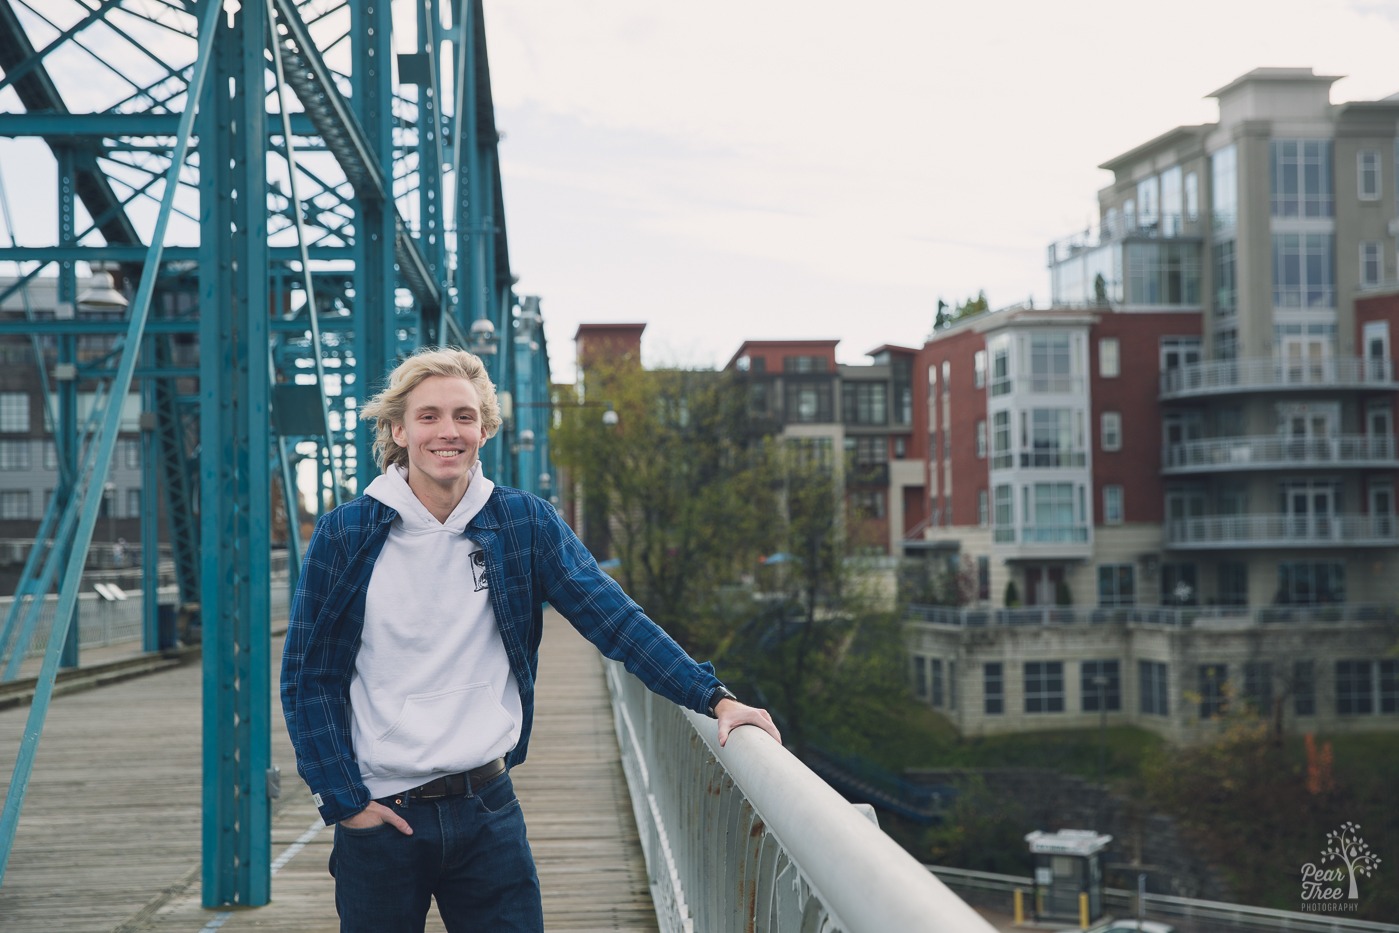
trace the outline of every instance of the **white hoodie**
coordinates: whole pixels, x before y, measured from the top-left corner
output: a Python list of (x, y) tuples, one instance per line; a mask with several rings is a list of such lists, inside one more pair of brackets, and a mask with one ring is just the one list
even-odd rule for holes
[(462, 532), (488, 499), (494, 486), (476, 463), (467, 491), (445, 523), (438, 521), (411, 491), (403, 468), (392, 468), (371, 482), (365, 493), (399, 512), (375, 564), (367, 591), (363, 632), (350, 687), (352, 740), (362, 778), (373, 798), (387, 796), (442, 776), (478, 767), (509, 752), (519, 740), (523, 720), (520, 696), (490, 603), (485, 572), (485, 552)]

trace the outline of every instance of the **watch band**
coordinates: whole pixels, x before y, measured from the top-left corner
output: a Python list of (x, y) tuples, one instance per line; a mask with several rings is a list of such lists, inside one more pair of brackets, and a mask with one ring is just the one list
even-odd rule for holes
[(711, 718), (717, 718), (717, 707), (718, 703), (725, 699), (732, 699), (737, 701), (737, 697), (729, 690), (721, 684), (714, 689), (710, 696), (707, 712)]

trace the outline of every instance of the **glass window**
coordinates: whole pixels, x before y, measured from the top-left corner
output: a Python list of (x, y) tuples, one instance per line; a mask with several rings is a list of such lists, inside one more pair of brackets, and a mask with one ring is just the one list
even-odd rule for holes
[(1126, 244), (1126, 303), (1133, 305), (1154, 306), (1199, 306), (1201, 296), (1201, 251), (1198, 244), (1180, 241), (1139, 241)]
[(1129, 563), (1100, 565), (1098, 569), (1098, 601), (1100, 607), (1135, 606), (1135, 566)]
[(1009, 393), (1012, 389), (1012, 383), (1009, 364), (1009, 337), (1002, 336), (995, 339), (990, 349), (991, 357), (991, 396), (997, 396)]
[(1184, 210), (1182, 170), (1178, 165), (1163, 171), (1160, 177), (1161, 201), (1161, 229), (1164, 236), (1178, 236), (1182, 230)]
[(1374, 713), (1373, 692), (1372, 663), (1368, 660), (1342, 660), (1335, 663), (1335, 673), (1336, 713), (1340, 715), (1351, 715), (1370, 714)]
[(1087, 461), (1080, 431), (1075, 428), (1082, 415), (1075, 409), (1033, 409), (1022, 413), (1021, 466), (1029, 468), (1051, 468), (1081, 466)]
[(1069, 334), (1054, 334), (1039, 333), (1030, 335), (1029, 348), (1029, 365), (1030, 389), (1034, 392), (1068, 392), (1074, 389), (1071, 340)]
[(1331, 141), (1323, 139), (1277, 139), (1270, 142), (1271, 176), (1271, 212), (1273, 217), (1286, 218), (1328, 218), (1333, 216)]
[(915, 697), (926, 700), (929, 694), (927, 659), (921, 656), (915, 655), (910, 657), (913, 674)]
[(1227, 606), (1248, 606), (1248, 568), (1246, 563), (1234, 561), (1224, 561), (1218, 567), (1218, 597), (1221, 604)]
[(1265, 717), (1271, 716), (1273, 703), (1273, 674), (1271, 662), (1263, 661), (1244, 662), (1243, 669), (1243, 700), (1257, 713)]
[(990, 600), (990, 558), (986, 555), (978, 555), (976, 559), (978, 588), (978, 599), (984, 602)]
[(1373, 286), (1379, 284), (1382, 278), (1382, 243), (1378, 241), (1365, 241), (1360, 243), (1360, 285), (1365, 286)]
[(1379, 700), (1379, 712), (1383, 714), (1390, 714), (1399, 712), (1399, 660), (1387, 659), (1375, 662), (1378, 668)]
[(1124, 521), (1124, 487), (1116, 484), (1108, 484), (1103, 486), (1103, 524), (1113, 525), (1120, 524)]
[(1118, 451), (1122, 448), (1121, 414), (1117, 412), (1103, 412), (1100, 417), (1101, 443), (1103, 451)]
[(985, 419), (979, 419), (976, 423), (976, 455), (978, 459), (985, 459), (987, 452), (987, 428)]
[(786, 416), (788, 421), (802, 423), (829, 422), (833, 420), (831, 383), (827, 382), (818, 383), (797, 381), (790, 381), (784, 386), (785, 394)]
[(987, 715), (995, 715), (1004, 713), (1004, 692), (1003, 665), (999, 662), (983, 664), (983, 678), (984, 710)]
[(1187, 222), (1193, 223), (1199, 220), (1200, 205), (1198, 175), (1194, 172), (1185, 174), (1184, 183), (1184, 200), (1185, 218)]
[(130, 518), (136, 518), (140, 517), (141, 509), (141, 493), (143, 491), (139, 488), (130, 488), (126, 490), (126, 510), (125, 517)]
[(1216, 241), (1212, 246), (1212, 260), (1214, 272), (1215, 296), (1215, 314), (1220, 317), (1230, 317), (1237, 313), (1237, 288), (1236, 241), (1232, 239)]
[(31, 513), (31, 492), (27, 490), (5, 490), (0, 492), (0, 519), (27, 520), (34, 517)]
[(1036, 543), (1061, 543), (1086, 541), (1087, 535), (1082, 498), (1082, 487), (1070, 482), (1056, 483), (1034, 483), (1024, 487), (1025, 541)]
[(1141, 660), (1138, 664), (1138, 679), (1141, 713), (1165, 716), (1169, 714), (1167, 672), (1167, 665), (1163, 662), (1157, 662)]
[(976, 388), (985, 388), (987, 369), (987, 353), (983, 349), (974, 353), (974, 384)]
[(989, 505), (989, 495), (987, 489), (980, 489), (978, 492), (978, 525), (981, 527), (988, 527), (990, 522)]
[(1120, 374), (1120, 346), (1118, 338), (1101, 338), (1098, 343), (1099, 353), (1099, 375), (1103, 378), (1117, 378)]
[(1297, 716), (1311, 716), (1316, 714), (1316, 695), (1315, 662), (1309, 659), (1295, 661), (1293, 665), (1293, 675), (1291, 688), (1294, 704), (1294, 711)]
[(31, 443), (27, 440), (0, 440), (0, 470), (9, 471), (29, 470), (31, 466)]
[(1231, 144), (1211, 154), (1210, 159), (1211, 185), (1211, 214), (1212, 226), (1216, 231), (1233, 229), (1237, 221), (1238, 206), (1237, 151), (1235, 146)]
[(1027, 714), (1064, 712), (1064, 692), (1063, 663), (1059, 661), (1043, 661), (1039, 662), (1024, 662), (1024, 709)]
[(944, 688), (943, 671), (943, 660), (935, 658), (929, 660), (930, 674), (930, 702), (933, 707), (938, 708), (943, 707)]
[(1011, 452), (1011, 438), (1010, 415), (1009, 411), (997, 411), (992, 414), (992, 435), (991, 439), (992, 469), (1008, 468), (1013, 466), (1013, 456)]
[(1149, 230), (1155, 227), (1159, 219), (1159, 180), (1157, 176), (1151, 176), (1137, 183), (1137, 199), (1138, 221), (1142, 229)]
[(1121, 686), (1118, 660), (1087, 660), (1080, 662), (1080, 676), (1081, 708), (1083, 712), (1117, 711), (1121, 710)]
[(1273, 276), (1274, 306), (1281, 308), (1335, 308), (1335, 283), (1333, 253), (1333, 234), (1317, 234), (1275, 233), (1272, 238), (1273, 254)]
[(1013, 487), (1009, 485), (999, 485), (994, 488), (994, 540), (998, 542), (1009, 542), (1015, 540), (1015, 533), (1013, 513)]
[(883, 382), (844, 382), (843, 393), (844, 416), (847, 423), (881, 425), (888, 423), (887, 386)]
[(30, 429), (30, 423), (29, 394), (22, 392), (0, 392), (0, 432), (11, 433), (28, 433)]
[(1376, 150), (1362, 150), (1357, 153), (1357, 174), (1358, 194), (1359, 200), (1378, 200), (1381, 196), (1380, 165), (1380, 153)]
[(783, 370), (787, 372), (825, 372), (827, 368), (827, 360), (820, 356), (806, 356), (798, 355), (785, 357), (783, 361)]
[(1221, 716), (1225, 710), (1227, 698), (1227, 664), (1205, 664), (1198, 667), (1198, 690), (1200, 695), (1199, 714), (1201, 720)]

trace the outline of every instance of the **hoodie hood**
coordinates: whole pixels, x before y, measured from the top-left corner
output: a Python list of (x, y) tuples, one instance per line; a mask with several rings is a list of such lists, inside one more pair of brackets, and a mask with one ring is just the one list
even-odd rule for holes
[(467, 490), (445, 522), (439, 522), (416, 496), (408, 484), (406, 467), (396, 465), (373, 480), (365, 490), (366, 495), (394, 509), (398, 514), (396, 521), (406, 533), (428, 533), (445, 531), (459, 535), (487, 503), (495, 484), (484, 475), (479, 461), (473, 466)]

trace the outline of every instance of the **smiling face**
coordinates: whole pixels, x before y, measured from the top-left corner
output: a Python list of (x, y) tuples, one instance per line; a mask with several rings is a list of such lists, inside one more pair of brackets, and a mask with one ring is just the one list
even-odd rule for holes
[(470, 380), (451, 376), (431, 376), (422, 380), (407, 396), (403, 422), (392, 425), (392, 440), (407, 451), (409, 487), (429, 506), (446, 505), (449, 511), (466, 491), (472, 471), (486, 438), (482, 432), (479, 394)]

